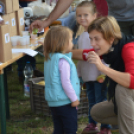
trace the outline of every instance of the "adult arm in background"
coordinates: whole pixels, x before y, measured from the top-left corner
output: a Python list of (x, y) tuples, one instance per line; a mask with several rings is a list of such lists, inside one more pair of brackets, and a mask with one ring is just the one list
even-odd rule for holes
[(39, 32), (40, 31), (44, 28), (48, 26), (54, 21), (60, 17), (60, 15), (61, 15), (68, 9), (71, 4), (73, 0), (58, 0), (58, 1), (54, 9), (50, 14), (47, 19), (43, 21), (39, 20), (34, 21), (30, 26), (30, 31), (31, 33), (34, 27), (37, 28), (38, 28)]

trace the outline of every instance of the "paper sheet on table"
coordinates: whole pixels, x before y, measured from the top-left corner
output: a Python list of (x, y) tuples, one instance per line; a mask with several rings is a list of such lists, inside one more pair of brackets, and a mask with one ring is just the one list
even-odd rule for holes
[(12, 53), (24, 53), (28, 55), (33, 57), (37, 55), (39, 53), (31, 49), (12, 49)]

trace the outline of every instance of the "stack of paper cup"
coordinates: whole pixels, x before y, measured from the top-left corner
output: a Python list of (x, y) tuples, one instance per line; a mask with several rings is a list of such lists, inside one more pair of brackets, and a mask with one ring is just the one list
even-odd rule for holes
[(18, 45), (20, 36), (14, 36), (12, 37), (11, 38), (11, 43), (13, 47), (17, 46)]
[(24, 45), (22, 46), (27, 45), (27, 38), (23, 37), (20, 37), (19, 39), (20, 45)]

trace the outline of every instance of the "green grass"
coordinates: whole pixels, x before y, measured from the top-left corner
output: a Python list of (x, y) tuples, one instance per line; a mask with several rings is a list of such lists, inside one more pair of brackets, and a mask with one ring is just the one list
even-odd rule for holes
[[(13, 71), (9, 72), (7, 72), (8, 91), (9, 95), (10, 111), (11, 116), (10, 120), (7, 120), (7, 134), (52, 134), (53, 128), (52, 118), (46, 117), (42, 115), (38, 115), (34, 114), (31, 110), (30, 103), (30, 99), (26, 97), (24, 97), (23, 92), (23, 85), (20, 84), (18, 80), (17, 70), (17, 66), (15, 63), (11, 66), (13, 67)], [(77, 134), (81, 134), (82, 131), (88, 122), (88, 118), (80, 118), (78, 121), (78, 130)], [(38, 69), (42, 71), (43, 71), (43, 64), (37, 64), (39, 63), (43, 63), (44, 60), (43, 57), (39, 56), (36, 56), (37, 66)], [(42, 129), (45, 125), (45, 131), (42, 130)], [(112, 133), (115, 134), (119, 134), (117, 133)]]

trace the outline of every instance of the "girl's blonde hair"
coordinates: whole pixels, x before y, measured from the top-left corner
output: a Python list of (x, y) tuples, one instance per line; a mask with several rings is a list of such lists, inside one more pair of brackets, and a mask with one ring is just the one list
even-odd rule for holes
[(69, 44), (69, 40), (73, 33), (69, 28), (62, 26), (53, 26), (47, 33), (45, 37), (44, 44), (44, 52), (45, 60), (48, 61), (46, 60), (50, 59), (49, 54), (52, 53), (52, 54), (57, 52), (62, 53), (65, 49), (68, 44)]
[(111, 38), (114, 38), (114, 42), (112, 43), (117, 44), (118, 40), (120, 40), (122, 37), (120, 28), (115, 18), (111, 16), (106, 16), (108, 17), (101, 17), (95, 20), (89, 25), (88, 30), (89, 35), (91, 31), (92, 32), (94, 30), (95, 30), (102, 33), (104, 39), (109, 42)]
[[(76, 11), (78, 7), (89, 7), (90, 10), (92, 14), (98, 13), (97, 12), (97, 11), (95, 3), (92, 1), (82, 1), (82, 2), (78, 4), (76, 9)], [(77, 12), (76, 13), (77, 15)]]

